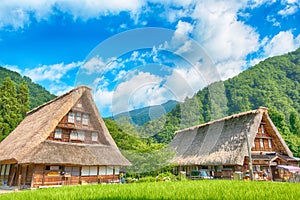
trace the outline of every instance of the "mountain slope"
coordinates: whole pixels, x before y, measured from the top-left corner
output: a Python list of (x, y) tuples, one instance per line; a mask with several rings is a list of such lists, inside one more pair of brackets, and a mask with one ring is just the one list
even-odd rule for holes
[(229, 115), (249, 110), (256, 109), (260, 106), (264, 106), (268, 107), (270, 116), (291, 149), (296, 156), (300, 156), (300, 76), (300, 49), (295, 51), (281, 56), (269, 58), (246, 70), (235, 77), (227, 80), (214, 83), (200, 91), (194, 96), (188, 99), (183, 103), (179, 104), (169, 113), (160, 120), (151, 121), (143, 126), (140, 130), (145, 134), (150, 133), (154, 127), (161, 127), (161, 124), (164, 123), (164, 127), (156, 131), (156, 135), (152, 137), (159, 142), (169, 143), (173, 137), (174, 131), (180, 129), (203, 123)]
[(175, 109), (176, 105), (180, 102), (178, 102), (174, 100), (171, 100), (167, 102), (162, 104), (163, 105), (158, 105), (146, 107), (140, 109), (136, 109), (131, 111), (118, 114), (114, 116), (114, 119), (117, 120), (123, 117), (124, 117), (131, 120), (129, 120), (133, 125), (141, 126), (148, 122), (148, 121), (157, 119), (161, 118), (164, 114), (170, 112), (174, 107)]
[(17, 84), (21, 83), (24, 79), (27, 82), (29, 90), (29, 94), (30, 106), (31, 109), (36, 107), (55, 98), (56, 96), (47, 91), (46, 89), (41, 86), (37, 84), (32, 82), (30, 78), (26, 77), (27, 76), (22, 77), (19, 73), (12, 71), (9, 70), (0, 66), (0, 83), (2, 83), (5, 78), (8, 77)]

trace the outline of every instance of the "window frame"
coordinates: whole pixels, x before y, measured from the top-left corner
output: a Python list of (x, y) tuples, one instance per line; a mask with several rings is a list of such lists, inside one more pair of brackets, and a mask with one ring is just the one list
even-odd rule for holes
[[(62, 139), (62, 129), (58, 128), (56, 128), (54, 134), (54, 139)], [(59, 132), (58, 133), (58, 131), (59, 131)]]
[(89, 124), (89, 115), (87, 114), (82, 114), (82, 125), (84, 125), (88, 126)]
[(76, 121), (81, 121), (82, 118), (82, 114), (80, 112), (76, 112), (76, 116), (74, 117), (76, 117)]
[(98, 133), (96, 132), (92, 132), (91, 138), (93, 142), (98, 142)]
[(270, 139), (268, 139), (268, 147), (271, 148), (272, 148), (272, 140)]
[[(74, 123), (75, 119), (75, 115), (74, 112), (69, 112), (68, 115), (68, 123)], [(72, 116), (71, 117), (71, 115), (72, 115)]]
[(260, 140), (260, 148), (264, 148), (264, 141), (261, 137)]

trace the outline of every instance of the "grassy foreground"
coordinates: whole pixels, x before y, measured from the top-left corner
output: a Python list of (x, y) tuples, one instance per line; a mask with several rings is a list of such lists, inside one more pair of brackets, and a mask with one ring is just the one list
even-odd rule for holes
[(131, 184), (83, 185), (85, 186), (67, 186), (59, 188), (53, 188), (23, 191), (0, 195), (0, 199), (11, 199), (15, 200), (36, 199), (89, 199), (87, 200), (96, 199), (261, 199), (288, 199), (290, 200), (295, 199), (300, 199), (300, 183), (287, 183), (265, 182), (255, 182), (233, 181), (216, 180), (210, 181), (201, 180), (199, 181), (169, 182), (135, 183)]

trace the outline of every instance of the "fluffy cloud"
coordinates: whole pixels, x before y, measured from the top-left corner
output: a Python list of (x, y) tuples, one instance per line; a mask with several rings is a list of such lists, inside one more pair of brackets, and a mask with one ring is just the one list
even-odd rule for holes
[(14, 0), (2, 0), (0, 4), (0, 28), (5, 27), (11, 27), (15, 29), (23, 28), (31, 23), (31, 18), (34, 18), (38, 21), (46, 19), (51, 15), (55, 14), (55, 12), (59, 11), (70, 14), (75, 19), (87, 20), (91, 18), (96, 18), (110, 14), (117, 14), (123, 11), (129, 12), (133, 15), (140, 12), (140, 8), (144, 3), (144, 1), (136, 0), (112, 0), (108, 1), (102, 0), (66, 0), (62, 1), (56, 0), (28, 0), (24, 1)]
[(113, 95), (112, 110), (114, 114), (121, 112), (126, 112), (135, 108), (139, 107), (143, 105), (149, 105), (151, 98), (153, 101), (153, 95), (157, 97), (154, 93), (156, 87), (161, 83), (162, 79), (159, 77), (154, 75), (147, 72), (143, 72), (131, 71), (128, 75), (124, 77), (125, 81), (120, 83), (116, 88)]
[(64, 76), (71, 70), (79, 67), (82, 63), (80, 62), (73, 62), (69, 64), (59, 63), (60, 64), (47, 65), (43, 65), (39, 67), (31, 69), (27, 68), (23, 71), (23, 74), (31, 78), (32, 80), (37, 82), (47, 80), (58, 82)]
[(294, 36), (290, 30), (288, 31), (282, 31), (280, 32), (268, 41), (266, 45), (264, 47), (264, 53), (265, 57), (275, 56), (278, 55), (286, 53), (294, 50), (300, 47), (300, 34), (296, 37), (294, 37)]
[(278, 14), (284, 16), (292, 15), (293, 14), (297, 12), (299, 8), (298, 5), (287, 5), (284, 9), (279, 11)]
[[(197, 24), (194, 33), (194, 35), (197, 39), (203, 46), (210, 56), (216, 63), (219, 67), (220, 70), (225, 71), (229, 69), (225, 66), (233, 66), (237, 63), (243, 63), (246, 59), (247, 55), (259, 49), (259, 36), (252, 27), (246, 25), (242, 22), (237, 20), (237, 14), (239, 10), (243, 5), (231, 0), (232, 2), (212, 0), (214, 1), (203, 1), (198, 3), (195, 9), (193, 16), (197, 21)], [(223, 73), (222, 79), (226, 79), (235, 75), (242, 70), (242, 66), (236, 66), (237, 70), (231, 71), (234, 73)], [(224, 64), (224, 68), (220, 67)]]

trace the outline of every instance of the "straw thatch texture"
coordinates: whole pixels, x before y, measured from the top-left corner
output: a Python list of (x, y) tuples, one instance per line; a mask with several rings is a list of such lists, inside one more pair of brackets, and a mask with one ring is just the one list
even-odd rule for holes
[(95, 145), (77, 144), (73, 144), (61, 142), (44, 141), (35, 148), (26, 158), (22, 160), (22, 163), (28, 163), (51, 164), (61, 164), (84, 165), (109, 165), (126, 166), (131, 165), (129, 161), (123, 157), (117, 149), (112, 146), (106, 145)]
[[(175, 150), (176, 156), (170, 161), (182, 165), (243, 165), (245, 156), (249, 156), (248, 146), (252, 147), (256, 134), (263, 116), (266, 116), (266, 119), (270, 120), (269, 123), (273, 124), (268, 116), (266, 108), (259, 108), (261, 109), (245, 112), (227, 117), (201, 125), (182, 130), (175, 133), (176, 134), (170, 145), (171, 148)], [(276, 128), (273, 131), (274, 136), (280, 139), (280, 141), (285, 154), (291, 155), (290, 151), (281, 137)], [(247, 145), (247, 139), (249, 143)]]
[[(37, 155), (43, 156), (39, 158), (35, 155), (31, 154), (39, 149), (42, 151), (54, 149), (54, 146), (44, 142), (57, 125), (62, 119), (72, 108), (79, 99), (84, 96), (88, 101), (92, 108), (92, 115), (96, 117), (99, 126), (103, 135), (108, 143), (107, 148), (111, 148), (112, 156), (120, 155), (114, 159), (117, 163), (122, 156), (123, 165), (128, 165), (129, 163), (121, 154), (114, 141), (108, 131), (92, 98), (91, 89), (83, 86), (76, 88), (65, 94), (49, 102), (38, 107), (27, 113), (27, 115), (23, 121), (18, 125), (16, 129), (7, 136), (0, 144), (0, 164), (8, 161), (18, 163), (24, 163), (28, 162), (31, 163), (44, 162), (43, 153)], [(87, 155), (74, 151), (74, 156), (93, 156), (95, 157), (100, 156), (105, 157), (101, 154), (106, 152), (103, 147), (98, 146), (99, 152), (95, 153), (97, 148), (96, 146), (89, 154), (93, 153), (93, 155)], [(57, 152), (51, 151), (56, 157), (62, 157), (57, 159), (66, 158), (66, 155), (60, 154), (61, 146), (55, 148), (60, 149)], [(65, 148), (75, 149), (74, 145), (66, 143)], [(36, 159), (30, 159), (29, 156), (34, 156)], [(82, 150), (78, 146), (76, 150)], [(92, 148), (83, 148), (87, 150)], [(102, 162), (97, 164), (104, 164)], [(85, 162), (79, 162), (83, 164)], [(91, 159), (89, 159), (89, 163)]]

